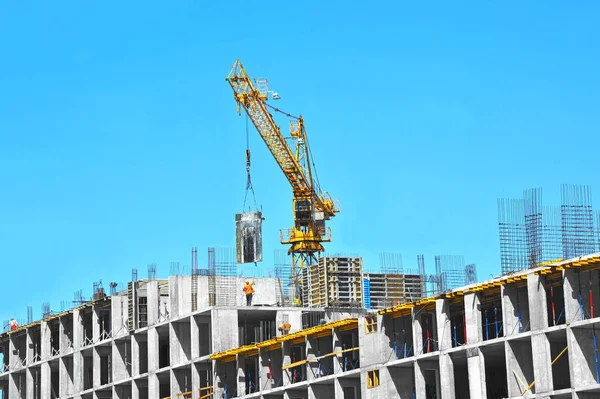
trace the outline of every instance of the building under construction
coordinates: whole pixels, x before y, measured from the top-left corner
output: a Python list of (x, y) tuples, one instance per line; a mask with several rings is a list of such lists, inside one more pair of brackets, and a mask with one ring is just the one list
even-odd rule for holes
[[(217, 304), (211, 295), (211, 280), (219, 276), (220, 284), (242, 287), (244, 278), (196, 274), (171, 276), (167, 279), (147, 279), (130, 282), (127, 289), (107, 296), (100, 296), (73, 309), (53, 315), (0, 335), (0, 349), (3, 355), (0, 383), (4, 399), (99, 398), (279, 398), (514, 398), (524, 396), (542, 398), (600, 398), (597, 343), (600, 302), (600, 253), (529, 269), (447, 291), (433, 296), (369, 312), (357, 307), (278, 307), (278, 284), (270, 277), (253, 278), (257, 292), (252, 306), (245, 306), (243, 296), (233, 293), (233, 303)], [(292, 326), (289, 332), (278, 329), (286, 321)]]

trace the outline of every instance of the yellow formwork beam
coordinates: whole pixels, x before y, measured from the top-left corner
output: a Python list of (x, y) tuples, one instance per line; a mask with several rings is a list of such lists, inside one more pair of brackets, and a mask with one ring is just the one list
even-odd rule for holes
[(305, 341), (307, 337), (315, 337), (328, 335), (332, 333), (333, 329), (354, 329), (358, 328), (358, 319), (354, 318), (350, 318), (328, 323), (303, 330), (278, 337), (259, 343), (251, 345), (247, 345), (229, 350), (213, 354), (210, 357), (211, 360), (217, 360), (224, 362), (234, 360), (238, 354), (249, 356), (249, 353), (253, 353), (259, 349), (263, 349), (270, 348), (274, 349), (283, 342), (291, 341), (291, 343), (300, 343)]

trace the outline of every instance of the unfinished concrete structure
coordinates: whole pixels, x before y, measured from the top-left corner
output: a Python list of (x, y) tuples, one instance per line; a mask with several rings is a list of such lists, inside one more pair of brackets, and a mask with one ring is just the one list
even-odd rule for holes
[[(0, 378), (3, 399), (42, 398), (210, 398), (411, 398), (599, 398), (600, 392), (596, 332), (600, 327), (597, 311), (600, 307), (600, 253), (539, 267), (445, 292), (436, 296), (362, 315), (356, 308), (343, 310), (258, 306), (227, 305), (211, 305), (207, 276), (173, 276), (166, 280), (137, 281), (130, 289), (0, 335), (0, 349), (4, 355)], [(276, 301), (276, 282), (257, 279), (256, 305), (270, 305)], [(275, 328), (287, 320), (293, 329), (285, 336)], [(194, 280), (198, 280), (198, 291), (193, 293)]]

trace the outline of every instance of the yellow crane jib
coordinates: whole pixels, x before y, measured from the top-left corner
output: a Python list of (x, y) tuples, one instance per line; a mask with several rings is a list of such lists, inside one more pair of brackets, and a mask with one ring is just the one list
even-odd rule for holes
[[(280, 98), (278, 94), (268, 90), (268, 79), (250, 79), (241, 62), (237, 59), (226, 79), (232, 88), (239, 113), (244, 109), (292, 187), (293, 197), (294, 225), (289, 229), (281, 230), (281, 243), (292, 244), (288, 252), (292, 255), (292, 276), (295, 280), (298, 295), (299, 273), (304, 266), (316, 263), (316, 255), (324, 250), (322, 242), (329, 242), (331, 237), (330, 229), (325, 226), (325, 221), (331, 219), (339, 210), (338, 202), (332, 200), (328, 193), (321, 192), (317, 176), (312, 163), (310, 148), (302, 116), (295, 117), (269, 105), (266, 101), (270, 98), (276, 100)], [(269, 108), (290, 117), (290, 135), (295, 142), (295, 148), (291, 148), (274, 120)]]

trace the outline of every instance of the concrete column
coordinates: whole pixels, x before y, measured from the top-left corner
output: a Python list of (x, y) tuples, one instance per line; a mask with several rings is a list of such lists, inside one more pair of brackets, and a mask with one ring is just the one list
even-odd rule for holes
[(131, 368), (131, 372), (133, 377), (137, 377), (140, 373), (140, 348), (138, 340), (136, 335), (132, 335), (130, 340), (131, 348), (131, 357), (130, 362), (132, 363)]
[(100, 355), (97, 349), (97, 347), (96, 347), (94, 348), (93, 349), (92, 359), (93, 369), (93, 387), (97, 387), (101, 385), (101, 360)]
[(537, 394), (552, 391), (553, 389), (553, 379), (551, 361), (552, 363), (550, 344), (547, 337), (543, 332), (539, 334), (535, 334), (531, 337), (533, 357), (533, 366), (535, 386), (535, 393)]
[(73, 350), (77, 351), (82, 347), (83, 341), (83, 327), (81, 319), (80, 311), (78, 309), (74, 309), (73, 312), (72, 342), (73, 346)]
[(159, 335), (157, 330), (153, 327), (148, 329), (148, 372), (154, 372), (159, 369)]
[(59, 385), (60, 397), (64, 397), (72, 395), (71, 383), (69, 374), (68, 365), (66, 362), (66, 358), (59, 358)]
[(439, 350), (442, 351), (452, 348), (452, 335), (450, 319), (449, 314), (449, 300), (445, 299), (436, 299), (436, 316), (438, 331), (438, 338)]
[(481, 342), (483, 339), (483, 331), (482, 320), (479, 297), (477, 293), (467, 293), (464, 297), (465, 318), (467, 335), (466, 342), (470, 344)]
[(190, 314), (191, 312), (192, 278), (191, 276), (169, 276), (169, 291), (170, 309), (171, 318), (174, 318)]
[(34, 378), (35, 378), (33, 369), (27, 369), (26, 374), (26, 387), (25, 398), (34, 398), (34, 390), (35, 388), (34, 383), (35, 385)]
[(159, 294), (158, 281), (149, 281), (146, 286), (147, 294), (147, 308), (148, 326), (151, 326), (157, 323), (159, 316)]
[(243, 396), (246, 392), (246, 377), (245, 373), (246, 361), (245, 357), (242, 355), (237, 355), (236, 360), (236, 368), (237, 376), (236, 380), (237, 384), (237, 392), (238, 396)]
[(13, 336), (9, 336), (9, 352), (8, 354), (4, 354), (4, 356), (8, 355), (8, 361), (9, 371), (13, 371), (18, 360), (18, 354), (16, 349), (15, 340)]
[(81, 352), (78, 351), (73, 354), (73, 389), (74, 393), (77, 393), (83, 391), (84, 383), (84, 372), (83, 368), (84, 364), (84, 360)]
[(564, 290), (565, 312), (565, 318), (568, 323), (570, 323), (582, 320), (582, 315), (580, 311), (579, 292), (580, 288), (579, 275), (579, 270), (565, 269), (563, 272), (564, 282), (563, 286)]
[(274, 385), (275, 381), (273, 379), (272, 372), (270, 372), (270, 351), (259, 349), (259, 380), (260, 390), (266, 390), (271, 389)]
[(160, 385), (158, 377), (155, 373), (150, 373), (148, 377), (148, 398), (160, 398)]
[[(127, 335), (129, 333), (128, 324), (129, 309), (128, 308), (128, 297), (124, 295), (119, 295), (111, 297), (111, 320), (112, 336), (115, 338)], [(134, 312), (135, 315), (137, 315), (137, 308)], [(137, 293), (137, 289), (135, 292)]]
[[(99, 311), (98, 306), (94, 305), (92, 311), (92, 338), (94, 343), (98, 342), (100, 337), (100, 327), (98, 309)], [(112, 297), (111, 300), (113, 299)]]
[(29, 365), (33, 363), (34, 353), (34, 341), (32, 335), (32, 330), (33, 329), (29, 328), (26, 331), (26, 364)]
[(415, 356), (422, 354), (423, 350), (423, 341), (422, 337), (423, 331), (423, 327), (421, 321), (420, 313), (420, 309), (414, 308), (412, 310), (412, 317), (413, 323), (412, 327), (413, 331), (413, 352)]
[(469, 348), (471, 349), (466, 349), (470, 397), (472, 398), (485, 399), (487, 398), (486, 380), (484, 356), (478, 348)]
[(46, 321), (42, 321), (40, 328), (40, 354), (42, 360), (47, 360), (51, 355), (51, 343), (50, 339), (51, 335), (49, 327)]
[(547, 302), (545, 284), (545, 277), (533, 274), (529, 274), (527, 280), (528, 297), (530, 310), (530, 323), (532, 331), (538, 331), (548, 327), (548, 319)]
[(441, 391), (441, 399), (457, 399), (455, 395), (455, 386), (454, 369), (453, 362), (449, 354), (441, 354), (440, 357), (440, 381), (443, 388)]
[[(525, 323), (528, 318), (529, 308), (526, 309), (526, 303), (518, 291), (517, 287), (513, 284), (502, 285), (503, 317), (503, 330), (506, 337), (519, 334), (520, 328), (524, 331), (526, 326)], [(519, 315), (521, 320), (519, 323)]]
[(191, 371), (191, 386), (193, 387), (192, 392), (192, 399), (197, 399), (201, 396), (199, 393), (199, 389), (198, 389), (201, 385), (199, 367), (198, 369), (198, 364), (192, 364)]
[(23, 373), (12, 373), (9, 377), (8, 399), (21, 399), (21, 390), (25, 390), (25, 377)]
[(190, 323), (191, 329), (190, 333), (191, 345), (191, 359), (195, 359), (200, 357), (200, 331), (197, 317), (192, 316), (190, 319)]
[[(139, 399), (139, 388), (136, 382), (134, 381), (133, 380), (131, 387), (132, 385), (132, 394), (131, 399)], [(198, 398), (194, 398), (192, 399), (196, 399)]]
[[(341, 332), (335, 329), (332, 336), (333, 344), (333, 352), (340, 352), (343, 348), (341, 336)], [(343, 372), (343, 354), (338, 354), (333, 361), (333, 369), (334, 375), (338, 373)]]
[(418, 361), (415, 361), (414, 365), (415, 379), (415, 391), (416, 399), (427, 399), (426, 394), (425, 370), (423, 369)]
[(314, 360), (319, 354), (316, 345), (317, 340), (307, 336), (306, 343), (306, 359), (308, 360), (306, 368), (306, 380), (309, 381), (319, 378), (319, 361)]
[(40, 369), (40, 389), (41, 395), (40, 399), (51, 399), (51, 370), (49, 362), (42, 362)]
[[(286, 366), (291, 364), (291, 341), (286, 341), (282, 343), (282, 350), (283, 358), (282, 367)], [(283, 377), (282, 385), (288, 385), (292, 383), (292, 378), (291, 369), (286, 369), (283, 373), (282, 379)]]

